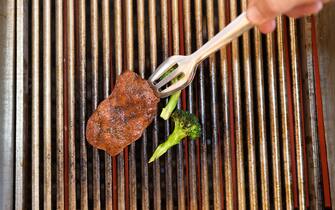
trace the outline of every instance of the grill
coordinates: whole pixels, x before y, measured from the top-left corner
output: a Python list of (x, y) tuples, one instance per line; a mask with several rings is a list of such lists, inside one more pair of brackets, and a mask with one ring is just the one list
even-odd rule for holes
[[(157, 145), (166, 139), (171, 130), (171, 124), (157, 117), (139, 140), (131, 145), (115, 158), (88, 145), (85, 138), (85, 126), (87, 119), (101, 101), (111, 93), (117, 76), (127, 69), (135, 71), (145, 78), (167, 57), (174, 54), (190, 54), (208, 40), (247, 7), (247, 1), (228, 0), (147, 0), (113, 0), (74, 0), (16, 0), (3, 3), (0, 14), (5, 14), (1, 21), (4, 25), (0, 36), (7, 41), (1, 50), (3, 70), (0, 75), (0, 90), (5, 99), (0, 102), (1, 134), (0, 152), (1, 174), (0, 209), (174, 209), (331, 209), (330, 189), (320, 91), (315, 22), (315, 17), (307, 17), (298, 21), (284, 17), (277, 18), (277, 29), (273, 34), (263, 35), (255, 28), (199, 65), (195, 80), (183, 93), (178, 107), (196, 114), (201, 122), (203, 132), (199, 140), (185, 140), (153, 164), (146, 163)], [(166, 99), (158, 105), (163, 108)]]

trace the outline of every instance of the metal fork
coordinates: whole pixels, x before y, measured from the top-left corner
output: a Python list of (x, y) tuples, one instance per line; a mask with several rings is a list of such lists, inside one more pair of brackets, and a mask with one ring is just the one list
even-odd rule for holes
[[(252, 28), (253, 26), (246, 16), (246, 13), (241, 13), (236, 19), (229, 24), (221, 31), (200, 48), (192, 54), (185, 56), (179, 55), (171, 56), (160, 65), (153, 73), (148, 80), (149, 83), (155, 92), (156, 95), (161, 98), (164, 98), (171, 95), (177, 91), (182, 90), (190, 84), (194, 78), (196, 71), (196, 66), (210, 55), (240, 36), (242, 34)], [(171, 81), (175, 79), (175, 82), (171, 82)]]

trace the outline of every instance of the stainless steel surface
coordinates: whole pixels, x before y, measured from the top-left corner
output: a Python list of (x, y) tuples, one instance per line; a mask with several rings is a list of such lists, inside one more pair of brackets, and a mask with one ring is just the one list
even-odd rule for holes
[[(150, 56), (150, 72), (152, 72), (156, 69), (157, 65), (157, 41), (158, 43), (157, 35), (156, 18), (157, 8), (155, 0), (150, 0), (148, 4), (149, 4), (149, 32), (150, 40), (149, 38), (150, 46), (149, 50)], [(154, 201), (152, 205), (154, 209), (161, 210), (161, 186), (160, 165), (160, 161), (156, 161), (153, 164), (153, 173), (152, 171), (153, 177), (152, 181), (153, 185), (153, 196)], [(163, 14), (166, 14), (167, 7), (162, 4), (161, 7), (162, 13), (162, 28), (161, 26), (162, 34), (162, 42), (166, 42), (165, 46), (164, 43), (162, 49), (167, 51), (167, 48), (163, 48), (167, 46), (167, 19), (164, 17), (168, 18)], [(156, 116), (153, 121), (152, 132), (152, 147), (152, 153), (158, 145), (158, 117)], [(166, 197), (167, 201), (169, 196), (167, 193)], [(164, 35), (163, 30), (166, 31), (165, 36)], [(163, 23), (166, 19), (166, 25)], [(165, 185), (169, 186), (167, 181)], [(171, 177), (170, 175), (165, 177)], [(166, 167), (170, 167), (169, 165)], [(168, 173), (168, 171), (165, 172)], [(172, 189), (171, 192), (172, 194)]]
[[(134, 36), (133, 29), (135, 25), (134, 26), (133, 19), (133, 5), (131, 0), (128, 0), (124, 2), (125, 12), (124, 14), (126, 18), (126, 41), (125, 39), (126, 45), (126, 66), (127, 70), (135, 71), (134, 70)], [(129, 179), (128, 184), (129, 182), (129, 199), (128, 204), (129, 202), (129, 208), (133, 210), (137, 209), (137, 201), (136, 180), (136, 176), (129, 176), (128, 174)], [(130, 145), (129, 154), (129, 160), (128, 173), (131, 174), (136, 174), (136, 166), (135, 147), (136, 143), (134, 143)]]
[(44, 195), (44, 209), (51, 209), (51, 147), (51, 94), (51, 4), (50, 0), (44, 0), (43, 3), (43, 137), (44, 151), (43, 155), (44, 163), (43, 167), (44, 171), (43, 178), (44, 184), (43, 182), (44, 187), (43, 191)]
[(32, 61), (31, 59), (32, 65), (32, 96), (31, 94), (32, 100), (31, 117), (32, 123), (31, 121), (32, 126), (31, 130), (32, 142), (32, 182), (32, 209), (40, 210), (40, 188), (39, 183), (40, 175), (39, 164), (40, 136), (39, 126), (40, 120), (40, 102), (39, 98), (40, 93), (39, 88), (40, 83), (39, 74), (40, 76), (39, 67), (40, 58), (39, 53), (40, 49), (39, 42), (40, 44), (39, 33), (40, 28), (39, 25), (39, 0), (33, 0), (32, 3)]
[(1, 25), (0, 34), (0, 65), (1, 63), (0, 72), (0, 86), (1, 90), (0, 97), (1, 98), (0, 115), (1, 122), (0, 127), (0, 137), (1, 141), (0, 146), (0, 183), (1, 187), (0, 194), (0, 209), (13, 209), (14, 195), (14, 158), (15, 147), (14, 143), (15, 137), (15, 94), (14, 90), (15, 84), (15, 15), (15, 2), (7, 1), (3, 3), (0, 9), (0, 27)]
[[(254, 209), (254, 210), (258, 209), (258, 201), (256, 169), (257, 166), (255, 152), (255, 133), (254, 128), (253, 93), (253, 86), (252, 73), (253, 69), (252, 68), (250, 46), (250, 39), (249, 32), (245, 32), (243, 35), (243, 56), (244, 66), (245, 92), (246, 102), (245, 106), (246, 118), (246, 137), (248, 145), (247, 147), (248, 153), (248, 169), (249, 189), (249, 193), (250, 198), (249, 205), (249, 209)], [(247, 0), (242, 0), (242, 8), (245, 12), (247, 9)]]
[[(199, 66), (198, 86), (200, 90), (198, 90), (199, 99), (199, 118), (201, 125), (202, 132), (200, 137), (199, 150), (198, 155), (200, 155), (200, 187), (201, 191), (200, 192), (201, 197), (199, 208), (205, 210), (209, 210), (209, 175), (207, 151), (207, 139), (206, 122), (207, 124), (205, 110), (206, 110), (205, 95), (205, 71), (204, 67), (201, 63)], [(203, 44), (203, 32), (202, 34), (203, 26), (203, 15), (202, 11), (203, 5), (201, 0), (195, 0), (195, 27), (196, 45), (196, 49), (199, 49)]]
[(63, 104), (64, 106), (63, 92), (64, 88), (63, 87), (64, 82), (63, 79), (64, 74), (63, 71), (63, 63), (64, 57), (63, 50), (63, 10), (64, 4), (63, 6), (63, 1), (59, 0), (56, 3), (56, 21), (55, 19), (56, 25), (56, 70), (55, 68), (56, 74), (56, 115), (58, 116), (56, 120), (56, 141), (57, 147), (57, 165), (56, 169), (57, 171), (57, 175), (56, 181), (57, 185), (56, 190), (57, 188), (57, 202), (56, 206), (57, 210), (63, 210), (65, 206), (64, 205), (64, 141), (64, 111)]
[(278, 104), (277, 89), (277, 82), (275, 65), (274, 42), (273, 33), (266, 35), (267, 51), (267, 57), (268, 65), (267, 63), (268, 79), (267, 77), (268, 83), (269, 104), (270, 124), (270, 131), (271, 147), (272, 177), (273, 189), (272, 194), (273, 192), (274, 205), (273, 205), (275, 209), (282, 209), (282, 201), (281, 176), (281, 172), (280, 159), (281, 157), (279, 149), (279, 134), (278, 111), (278, 107), (277, 102)]
[[(232, 164), (233, 160), (232, 153), (232, 147), (230, 130), (231, 126), (229, 117), (231, 116), (229, 108), (229, 72), (228, 61), (227, 48), (225, 48), (220, 50), (220, 72), (222, 105), (222, 109), (223, 115), (219, 117), (222, 119), (223, 129), (227, 132), (223, 132), (223, 153), (221, 157), (223, 159), (222, 163), (224, 168), (224, 178), (223, 182), (225, 187), (223, 191), (225, 194), (225, 199), (221, 202), (225, 203), (225, 207), (229, 210), (234, 209), (234, 202), (233, 177), (233, 173)], [(219, 15), (219, 30), (222, 30), (228, 21), (227, 15), (228, 11), (225, 11), (226, 2), (223, 0), (219, 0), (218, 3)]]
[[(110, 50), (111, 52), (110, 43), (110, 4), (109, 0), (103, 0), (102, 3), (102, 26), (103, 36), (102, 40), (103, 44), (103, 79), (104, 77), (103, 84), (103, 95), (105, 99), (110, 95), (111, 91), (111, 66), (110, 68), (111, 62), (111, 57)], [(104, 153), (105, 167), (105, 205), (106, 210), (113, 210), (113, 200), (112, 202), (113, 197), (112, 190), (113, 182), (112, 159), (108, 153)]]
[[(87, 93), (86, 88), (87, 88), (86, 77), (86, 70), (87, 66), (86, 59), (86, 42), (87, 38), (86, 33), (86, 5), (84, 0), (80, 0), (78, 5), (79, 9), (79, 21), (77, 21), (78, 25), (79, 43), (79, 76), (80, 79), (79, 84), (79, 93), (80, 97), (79, 108), (79, 124), (80, 130), (79, 128), (80, 148), (80, 172), (81, 176), (80, 181), (80, 198), (81, 196), (80, 204), (80, 208), (84, 210), (88, 210), (88, 173), (86, 136), (85, 130), (86, 120), (86, 111), (88, 107), (86, 100)], [(60, 78), (62, 78), (62, 73), (60, 73)], [(62, 86), (62, 82), (60, 80), (60, 86)], [(60, 92), (60, 100), (62, 100), (61, 94)], [(57, 105), (62, 107), (62, 104)], [(108, 200), (106, 197), (106, 203)], [(62, 117), (59, 118), (62, 119)]]
[(262, 201), (261, 203), (262, 209), (266, 210), (270, 209), (270, 198), (269, 174), (268, 147), (267, 137), (266, 118), (266, 113), (265, 94), (264, 83), (265, 85), (264, 73), (265, 67), (263, 63), (263, 55), (264, 53), (262, 49), (262, 37), (260, 32), (258, 29), (254, 29), (255, 45), (255, 55), (257, 59), (255, 68), (256, 74), (256, 80), (257, 102), (258, 110), (257, 112), (258, 120), (259, 138), (258, 136), (259, 142), (260, 168), (261, 190), (261, 195)]
[[(143, 78), (145, 77), (145, 56), (146, 58), (145, 41), (146, 36), (145, 33), (145, 26), (148, 26), (145, 24), (144, 7), (144, 0), (140, 0), (138, 1), (137, 10), (137, 28), (138, 50), (139, 48), (138, 57), (138, 68), (140, 76)], [(141, 149), (140, 155), (141, 153), (141, 205), (142, 209), (149, 209), (150, 205), (149, 204), (149, 194), (148, 187), (149, 189), (148, 164), (148, 150), (147, 152), (148, 131), (144, 131), (142, 138)], [(150, 7), (151, 15), (153, 12), (153, 8)]]
[[(236, 160), (237, 188), (237, 194), (238, 204), (237, 208), (243, 210), (247, 209), (246, 205), (247, 199), (246, 201), (245, 176), (245, 163), (244, 158), (245, 154), (244, 153), (245, 149), (243, 147), (243, 131), (242, 108), (241, 83), (240, 76), (241, 66), (239, 52), (239, 43), (236, 39), (232, 41), (232, 73), (233, 92), (234, 96), (233, 95), (234, 125), (235, 123), (234, 131), (236, 147)], [(234, 0), (230, 2), (230, 18), (235, 20), (237, 13), (238, 1)]]
[[(218, 110), (217, 103), (218, 99), (217, 92), (217, 72), (215, 54), (212, 54), (209, 58), (209, 68), (210, 88), (211, 102), (210, 100), (211, 114), (211, 120), (212, 142), (212, 170), (213, 192), (213, 203), (214, 201), (213, 209), (222, 209), (222, 202), (221, 198), (222, 192), (221, 176), (220, 169), (221, 151), (219, 146), (218, 131)], [(211, 0), (207, 0), (206, 3), (207, 28), (207, 34), (208, 40), (216, 39), (212, 37), (215, 35), (214, 27), (214, 2)], [(199, 50), (195, 52), (199, 52), (200, 48)], [(209, 42), (209, 41), (204, 46)]]
[[(189, 140), (188, 143), (188, 155), (189, 173), (187, 178), (189, 183), (189, 196), (188, 205), (190, 209), (198, 210), (198, 199), (199, 195), (197, 193), (197, 175), (196, 171), (197, 167), (196, 160), (196, 146), (195, 141)], [(185, 44), (185, 54), (187, 55), (192, 52), (192, 43), (191, 20), (191, 0), (184, 0), (183, 3), (184, 34)], [(187, 89), (188, 98), (187, 99), (189, 103), (186, 109), (191, 113), (195, 113), (195, 105), (194, 86), (191, 82)]]
[[(98, 88), (99, 68), (98, 62), (99, 62), (98, 52), (99, 48), (98, 37), (98, 0), (90, 0), (90, 7), (91, 11), (90, 12), (91, 34), (92, 64), (92, 70), (91, 74), (92, 78), (92, 110), (96, 110), (98, 103), (98, 98), (99, 92)], [(100, 157), (98, 149), (94, 148), (93, 151), (93, 209), (97, 210), (101, 209), (101, 203), (100, 198), (101, 194), (100, 183)]]
[(68, 115), (67, 121), (68, 143), (68, 176), (68, 194), (69, 209), (76, 209), (76, 168), (75, 145), (76, 136), (75, 133), (75, 99), (76, 95), (75, 94), (75, 45), (74, 26), (75, 28), (74, 19), (74, 1), (66, 1), (66, 9), (67, 13), (66, 15), (67, 23), (66, 21), (67, 31), (67, 52), (66, 50), (67, 67), (66, 71), (67, 75), (67, 91), (67, 103)]
[[(178, 5), (179, 1), (177, 0), (172, 0), (170, 5), (171, 15), (172, 36), (173, 37), (170, 36), (170, 40), (172, 39), (172, 51), (173, 55), (184, 54), (181, 50), (183, 46), (180, 46), (183, 44), (180, 42), (180, 38), (182, 35), (182, 31), (180, 30), (183, 23), (179, 21), (181, 13), (180, 13)], [(177, 147), (176, 157), (176, 166), (177, 172), (175, 176), (176, 176), (177, 180), (177, 199), (178, 209), (185, 209), (185, 178), (184, 171), (183, 144), (179, 144)], [(177, 106), (177, 108), (181, 109), (181, 100), (179, 100), (179, 102)]]
[[(300, 95), (301, 94), (300, 87), (300, 83), (301, 85), (298, 69), (298, 61), (296, 51), (297, 53), (297, 43), (295, 38), (291, 38), (291, 63), (293, 94), (294, 119), (295, 133), (296, 148), (297, 162), (297, 176), (298, 180), (299, 200), (299, 209), (305, 209), (307, 204), (306, 203), (306, 193), (305, 184), (306, 184), (305, 167), (304, 161), (306, 161), (304, 155), (304, 147), (303, 142), (306, 140), (303, 140), (302, 121), (302, 109)], [(290, 30), (294, 36), (296, 28), (294, 20), (290, 19)]]
[[(244, 32), (250, 29), (253, 26), (247, 18), (245, 13), (242, 13), (222, 30), (196, 51), (190, 55), (186, 56), (175, 55), (168, 58), (159, 66), (157, 68), (154, 73), (150, 76), (148, 80), (155, 92), (158, 97), (163, 98), (173, 94), (175, 92), (183, 89), (189, 85), (193, 81), (195, 74), (196, 68), (198, 64), (210, 55), (218, 50), (222, 47), (240, 36)], [(164, 86), (169, 84), (172, 80), (178, 78), (178, 80), (164, 89), (163, 88)], [(175, 68), (170, 72), (169, 71), (171, 68)], [(166, 76), (162, 76), (168, 72), (169, 72)]]
[(282, 132), (280, 136), (282, 140), (282, 145), (283, 149), (282, 156), (284, 164), (284, 171), (285, 195), (285, 205), (282, 207), (288, 209), (293, 209), (293, 204), (292, 181), (292, 169), (290, 155), (290, 147), (294, 147), (290, 144), (289, 121), (288, 98), (288, 87), (287, 82), (288, 84), (286, 73), (287, 69), (286, 62), (289, 62), (285, 58), (284, 30), (283, 21), (283, 17), (277, 17), (277, 34), (278, 54), (277, 52), (278, 58), (278, 66), (279, 86), (280, 94), (279, 92), (281, 123), (281, 128)]
[[(116, 77), (122, 73), (122, 51), (122, 43), (123, 39), (122, 34), (122, 14), (121, 5), (122, 1), (120, 0), (116, 0), (118, 1), (114, 1), (114, 33), (115, 43), (114, 47), (115, 51), (115, 75)], [(118, 197), (117, 203), (118, 209), (124, 210), (125, 208), (125, 177), (124, 164), (125, 166), (124, 157), (124, 153), (127, 151), (123, 151), (117, 158), (117, 199)]]
[[(16, 45), (16, 92), (16, 114), (15, 118), (16, 122), (15, 143), (15, 186), (14, 203), (15, 209), (22, 209), (26, 208), (25, 200), (27, 196), (25, 193), (25, 189), (26, 183), (25, 176), (27, 168), (24, 162), (27, 157), (27, 143), (28, 137), (27, 130), (28, 110), (26, 105), (27, 101), (28, 90), (28, 67), (26, 64), (29, 59), (28, 54), (28, 50), (27, 46), (29, 42), (27, 34), (28, 33), (28, 29), (27, 25), (28, 21), (28, 1), (24, 0), (16, 1)], [(10, 199), (6, 200), (10, 202)], [(6, 202), (0, 201), (2, 203)]]
[[(309, 189), (311, 197), (311, 208), (316, 209), (323, 209), (323, 198), (322, 193), (321, 178), (320, 153), (318, 132), (317, 123), (316, 101), (314, 81), (315, 81), (314, 73), (313, 60), (312, 50), (311, 35), (311, 25), (310, 18), (304, 18), (302, 27), (303, 35), (302, 37), (304, 41), (303, 43), (304, 49), (301, 55), (307, 59), (302, 60), (301, 63), (302, 67), (300, 71), (301, 73), (301, 78), (304, 89), (303, 90), (303, 97), (309, 100), (304, 100), (304, 112), (306, 112), (304, 125), (306, 138), (311, 139), (307, 143), (307, 153), (309, 153), (311, 158), (308, 162), (309, 179)], [(291, 29), (291, 39), (295, 39), (295, 30)]]
[[(1, 164), (0, 182), (3, 187), (0, 192), (1, 208), (10, 209), (199, 209), (305, 209), (329, 209), (331, 198), (328, 171), (325, 134), (322, 118), (322, 104), (320, 88), (320, 68), (317, 55), (321, 55), (317, 42), (315, 18), (308, 18), (298, 21), (284, 17), (279, 17), (277, 32), (264, 36), (256, 29), (246, 33), (199, 64), (199, 72), (189, 86), (182, 91), (178, 107), (196, 114), (203, 130), (201, 137), (196, 140), (186, 139), (167, 153), (163, 159), (148, 165), (148, 157), (173, 129), (172, 123), (156, 117), (138, 141), (125, 149), (118, 157), (111, 157), (105, 152), (95, 149), (86, 142), (86, 121), (101, 101), (110, 95), (118, 75), (127, 69), (134, 71), (144, 78), (148, 78), (160, 63), (173, 54), (189, 55), (198, 49), (246, 8), (246, 1), (201, 0), (121, 1), (97, 0), (55, 1), (16, 0), (5, 3), (0, 13), (1, 57), (0, 91), (3, 105), (0, 114), (3, 120)], [(167, 100), (162, 100), (159, 106), (159, 112)]]

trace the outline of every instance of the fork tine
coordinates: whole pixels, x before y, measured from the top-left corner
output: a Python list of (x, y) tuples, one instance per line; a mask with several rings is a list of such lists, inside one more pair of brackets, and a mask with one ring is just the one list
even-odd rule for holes
[(178, 69), (176, 69), (173, 71), (164, 78), (157, 84), (155, 85), (157, 89), (159, 89), (163, 86), (169, 83), (170, 82), (180, 74), (181, 74), (183, 73), (176, 70)]
[(167, 87), (167, 88), (160, 91), (159, 92), (162, 97), (164, 97), (168, 96), (177, 91), (182, 89), (187, 86), (187, 83), (188, 81), (185, 77), (179, 80), (175, 83)]
[(176, 64), (177, 64), (177, 59), (176, 61), (177, 56), (172, 56), (170, 57), (158, 66), (158, 67), (153, 73), (150, 77), (149, 80), (150, 81), (153, 83), (161, 77), (166, 72)]

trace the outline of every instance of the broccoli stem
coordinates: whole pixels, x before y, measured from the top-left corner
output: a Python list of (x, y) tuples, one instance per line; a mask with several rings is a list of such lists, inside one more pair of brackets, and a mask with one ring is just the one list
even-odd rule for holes
[(161, 143), (156, 149), (150, 159), (149, 162), (150, 163), (154, 161), (164, 154), (169, 149), (173, 146), (179, 143), (180, 143), (181, 140), (187, 136), (183, 130), (178, 128), (175, 128), (173, 132), (164, 143)]
[(172, 113), (176, 107), (181, 93), (181, 91), (177, 91), (177, 92), (170, 96), (169, 100), (167, 104), (162, 110), (161, 114), (160, 115), (161, 118), (165, 120), (169, 119)]

